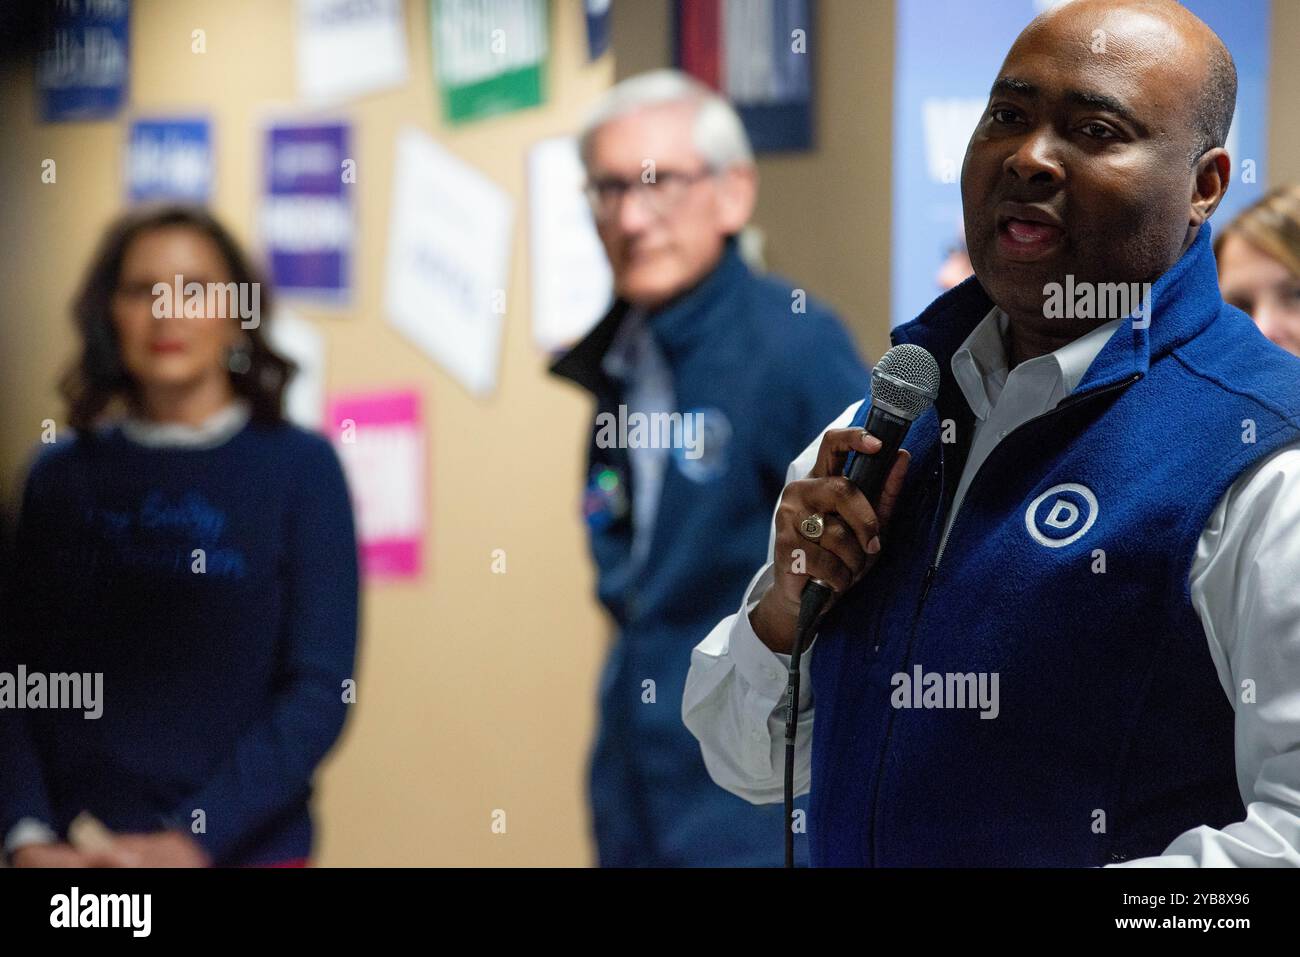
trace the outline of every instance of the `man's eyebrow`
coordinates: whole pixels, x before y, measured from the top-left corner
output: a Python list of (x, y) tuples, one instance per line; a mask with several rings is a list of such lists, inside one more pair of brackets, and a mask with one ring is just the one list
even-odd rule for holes
[(1066, 98), (1071, 102), (1086, 106), (1090, 106), (1110, 112), (1138, 128), (1145, 128), (1140, 120), (1122, 103), (1117, 99), (1108, 95), (1090, 91), (1067, 91)]
[[(1111, 113), (1140, 129), (1145, 129), (1145, 125), (1120, 101), (1113, 96), (1093, 91), (1070, 90), (1065, 93), (1065, 98), (1071, 103), (1101, 109)], [(1039, 88), (1028, 81), (1011, 76), (998, 77), (992, 86), (990, 96), (1000, 93), (1017, 95), (1029, 98), (1036, 98), (1040, 92)]]
[(1036, 97), (1039, 89), (1030, 82), (1014, 77), (1008, 76), (1000, 76), (994, 83), (989, 94), (1006, 93), (1016, 94), (1028, 97)]

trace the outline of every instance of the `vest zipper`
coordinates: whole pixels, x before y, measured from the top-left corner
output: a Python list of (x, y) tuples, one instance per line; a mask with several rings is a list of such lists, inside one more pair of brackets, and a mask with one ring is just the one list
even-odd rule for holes
[[(940, 538), (933, 560), (927, 568), (909, 631), (905, 663), (910, 662), (917, 629), (921, 615), (949, 537), (960, 516), (961, 509), (959, 505)], [(1082, 402), (1126, 388), (1142, 378), (1142, 373), (1136, 373), (1127, 379), (1087, 393), (1068, 396), (1053, 408), (1020, 424), (1008, 432), (990, 452), (984, 463), (1006, 444), (1006, 440), (1022, 429)], [(871, 819), (868, 832), (871, 842), (871, 865), (876, 867), (876, 849), (875, 830), (880, 784), (892, 729), (892, 712), (889, 717), (878, 760), (871, 805)], [(967, 491), (967, 499), (978, 477), (976, 475)], [(939, 498), (939, 508), (943, 507), (944, 497), (941, 490)]]
[[(1051, 409), (1020, 424), (1008, 432), (990, 452), (985, 461), (1004, 445), (1007, 439), (1019, 431), (1035, 423), (1053, 416), (1060, 411), (1072, 407), (1080, 402), (1089, 400), (1129, 386), (1141, 378), (1142, 374), (1137, 373), (1125, 380), (1085, 394), (1067, 397)], [(941, 536), (935, 555), (927, 571), (923, 585), (921, 603), (925, 600), (952, 531), (960, 517), (961, 509), (960, 504)], [(972, 486), (978, 478), (977, 474), (972, 480)], [(971, 494), (968, 486), (966, 499)]]

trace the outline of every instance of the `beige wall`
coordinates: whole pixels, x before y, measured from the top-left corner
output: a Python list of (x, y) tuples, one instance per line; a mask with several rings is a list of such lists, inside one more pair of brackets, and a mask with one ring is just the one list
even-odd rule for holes
[(1269, 146), (1269, 182), (1274, 185), (1290, 182), (1300, 182), (1300, 56), (1295, 55), (1300, 48), (1300, 3), (1293, 0), (1273, 0), (1271, 59), (1272, 63), (1269, 90), (1270, 109)]
[[(432, 472), (426, 576), (414, 583), (366, 590), (358, 708), (343, 743), (321, 777), (322, 862), (329, 864), (578, 865), (590, 862), (582, 774), (592, 729), (595, 676), (606, 638), (605, 624), (591, 599), (592, 578), (577, 510), (589, 406), (575, 390), (547, 378), (529, 335), (525, 209), (518, 208), (500, 389), (489, 401), (475, 401), (382, 321), (380, 294), (395, 132), (406, 123), (418, 125), (523, 200), (523, 149), (539, 138), (572, 129), (584, 106), (613, 77), (610, 59), (588, 66), (579, 0), (553, 0), (553, 65), (547, 106), (451, 131), (441, 128), (431, 78), (426, 1), (407, 0), (412, 81), (405, 89), (364, 98), (337, 111), (356, 125), (360, 227), (357, 306), (341, 314), (298, 308), (327, 336), (331, 390), (413, 385), (424, 394)], [(767, 234), (769, 264), (838, 307), (871, 357), (888, 346), (890, 126), (893, 6), (889, 0), (824, 0), (818, 36), (818, 153), (761, 159), (763, 190), (757, 221)], [(8, 69), (0, 78), (0, 250), (0, 492), (10, 500), (43, 418), (62, 418), (52, 382), (73, 348), (65, 306), (94, 241), (121, 201), (122, 122), (37, 125), (30, 69)], [(205, 108), (214, 120), (218, 159), (217, 212), (251, 243), (262, 117), (295, 116), (291, 8), (289, 0), (136, 0), (131, 84), (138, 111)], [(1300, 179), (1300, 57), (1300, 3), (1281, 0), (1275, 6), (1270, 160), (1273, 180)], [(620, 75), (668, 63), (667, 0), (616, 0), (615, 37)], [(530, 463), (527, 492), (493, 464), (508, 456)], [(57, 159), (58, 184), (40, 184), (41, 161)], [(489, 815), (497, 808), (507, 811), (507, 834), (492, 835)], [(207, 30), (207, 54), (190, 54), (190, 31)], [(507, 575), (489, 573), (494, 548), (507, 550)]]

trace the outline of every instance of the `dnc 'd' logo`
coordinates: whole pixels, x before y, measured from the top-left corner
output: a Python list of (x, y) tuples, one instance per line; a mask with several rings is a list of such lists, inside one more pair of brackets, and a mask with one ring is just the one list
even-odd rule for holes
[(1031, 502), (1025, 514), (1025, 522), (1028, 533), (1037, 543), (1050, 548), (1064, 547), (1080, 539), (1095, 523), (1099, 511), (1097, 498), (1090, 489), (1078, 483), (1066, 483), (1049, 488)]

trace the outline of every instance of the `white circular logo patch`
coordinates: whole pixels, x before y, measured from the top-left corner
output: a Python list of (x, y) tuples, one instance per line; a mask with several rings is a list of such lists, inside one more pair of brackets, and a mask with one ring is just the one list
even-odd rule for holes
[(1076, 483), (1067, 483), (1052, 487), (1033, 500), (1025, 513), (1025, 522), (1028, 533), (1037, 543), (1050, 548), (1060, 548), (1075, 542), (1089, 530), (1097, 519), (1099, 510), (1097, 498), (1087, 487)]

